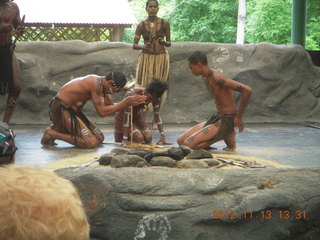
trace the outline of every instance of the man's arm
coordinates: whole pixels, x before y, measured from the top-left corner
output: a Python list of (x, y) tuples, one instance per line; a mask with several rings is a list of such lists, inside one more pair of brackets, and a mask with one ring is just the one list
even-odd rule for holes
[(132, 47), (132, 48), (136, 50), (140, 50), (143, 49), (144, 45), (139, 45), (139, 43), (141, 36), (142, 22), (140, 22), (136, 29), (134, 37), (134, 41)]
[(249, 102), (251, 96), (252, 90), (249, 86), (246, 85), (233, 80), (227, 79), (225, 86), (228, 87), (230, 87), (232, 90), (237, 91), (241, 94), (241, 98), (239, 107), (237, 113), (235, 117), (235, 126), (237, 126), (239, 130), (239, 132), (242, 132), (244, 128), (244, 124), (242, 118), (242, 116)]
[(236, 91), (239, 91), (241, 95), (241, 99), (239, 108), (237, 114), (238, 116), (242, 117), (242, 116), (244, 112), (246, 107), (247, 107), (250, 97), (251, 97), (252, 89), (246, 85), (242, 84), (241, 84), (237, 87)]
[[(91, 99), (99, 116), (104, 117), (112, 114), (124, 108), (132, 105), (135, 106), (141, 104), (145, 101), (146, 96), (135, 95), (129, 96), (125, 98), (121, 101), (117, 103), (112, 103), (108, 102), (108, 98), (108, 97), (104, 96), (103, 89), (101, 85), (101, 81), (97, 80), (94, 76), (90, 81), (91, 95)], [(112, 98), (110, 97), (109, 97), (110, 100)]]
[(171, 45), (171, 34), (170, 25), (168, 21), (166, 20), (164, 20), (165, 30), (166, 41), (163, 41), (162, 44), (166, 47), (170, 47)]
[(13, 21), (13, 25), (16, 30), (18, 26), (21, 25), (22, 19), (21, 21), (20, 15), (20, 11), (18, 5), (16, 3), (12, 2), (14, 10), (15, 10), (15, 15)]

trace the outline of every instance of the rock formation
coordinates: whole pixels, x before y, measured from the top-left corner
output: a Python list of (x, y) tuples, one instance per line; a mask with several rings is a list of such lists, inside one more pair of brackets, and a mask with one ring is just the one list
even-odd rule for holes
[(199, 240), (226, 239), (242, 240), (319, 239), (320, 219), (320, 202), (319, 193), (320, 169), (278, 169), (274, 168), (262, 169), (182, 169), (161, 167), (139, 168), (135, 167), (113, 168), (103, 166), (91, 167), (68, 168), (57, 170), (58, 174), (72, 181), (80, 192), (91, 226), (91, 238), (104, 240), (123, 239)]
[[(215, 109), (214, 102), (207, 92), (201, 78), (193, 76), (188, 68), (187, 57), (195, 50), (200, 50), (207, 53), (209, 65), (221, 71), (229, 77), (253, 87), (253, 95), (244, 115), (246, 122), (258, 123), (265, 122), (319, 122), (320, 116), (319, 106), (320, 88), (320, 68), (313, 65), (309, 54), (301, 47), (297, 45), (284, 46), (264, 43), (245, 45), (185, 42), (184, 43), (175, 43), (168, 49), (170, 56), (170, 87), (168, 100), (161, 110), (162, 119), (167, 123), (183, 123), (200, 122), (206, 120)], [(120, 70), (130, 79), (135, 77), (135, 69), (139, 51), (133, 50), (130, 44), (122, 43), (98, 42), (88, 43), (81, 41), (62, 41), (60, 42), (25, 42), (17, 44), (16, 53), (21, 65), (24, 85), (19, 105), (12, 119), (12, 123), (23, 124), (49, 124), (48, 105), (51, 99), (62, 85), (73, 78), (90, 74), (102, 75), (111, 70)], [(88, 104), (84, 111), (99, 124), (113, 124), (113, 117), (99, 118), (92, 105)], [(1, 96), (0, 112), (3, 113), (5, 102), (5, 97)], [(115, 101), (122, 99), (123, 93), (115, 96)]]

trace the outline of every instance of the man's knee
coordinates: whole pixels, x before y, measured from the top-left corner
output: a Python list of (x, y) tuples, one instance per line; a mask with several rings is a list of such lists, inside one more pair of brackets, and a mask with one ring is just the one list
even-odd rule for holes
[(99, 134), (98, 136), (97, 134), (97, 139), (100, 144), (103, 143), (103, 142), (105, 138), (103, 134)]
[(144, 136), (139, 132), (140, 133), (136, 132), (135, 132), (133, 136), (134, 142), (141, 143), (144, 141)]
[(143, 130), (143, 134), (145, 143), (149, 144), (150, 143), (152, 142), (152, 134), (150, 130), (150, 129), (147, 128)]
[(178, 138), (177, 141), (178, 145), (184, 145), (182, 144), (183, 142), (182, 138)]
[(181, 145), (191, 148), (193, 147), (190, 141), (187, 141), (187, 139), (184, 139), (178, 138), (177, 142), (180, 146)]
[(148, 135), (147, 133), (144, 137), (144, 139), (145, 143), (150, 144), (152, 141), (152, 135), (150, 132)]
[(91, 138), (82, 138), (81, 141), (77, 141), (75, 144), (77, 147), (82, 148), (91, 149), (96, 148), (100, 143), (101, 145), (101, 141), (96, 138), (95, 138), (89, 137)]
[(190, 139), (190, 135), (189, 137), (183, 136), (185, 137), (181, 136), (177, 139), (177, 143), (180, 145), (182, 145), (190, 147), (191, 143), (191, 141), (187, 139)]

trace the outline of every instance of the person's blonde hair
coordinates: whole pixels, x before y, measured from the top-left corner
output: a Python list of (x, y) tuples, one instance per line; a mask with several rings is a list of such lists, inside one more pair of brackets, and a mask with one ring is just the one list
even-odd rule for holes
[(39, 168), (35, 168), (23, 166), (12, 165), (6, 167), (0, 168), (0, 239), (7, 240), (89, 240), (89, 226), (85, 212), (81, 201), (78, 192), (70, 181), (59, 176), (53, 172), (46, 171)]

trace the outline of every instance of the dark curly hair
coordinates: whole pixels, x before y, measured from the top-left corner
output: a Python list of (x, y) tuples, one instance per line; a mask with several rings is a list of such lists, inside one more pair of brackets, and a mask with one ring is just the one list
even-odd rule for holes
[(159, 6), (159, 4), (157, 0), (147, 0), (146, 3), (146, 9), (148, 6), (149, 2), (153, 1), (157, 3), (157, 6)]
[(160, 80), (156, 78), (152, 78), (152, 79), (145, 87), (146, 92), (152, 95), (153, 96), (160, 98), (163, 94), (168, 88), (168, 86), (167, 82), (163, 81)]
[(208, 65), (208, 62), (206, 54), (200, 51), (196, 51), (194, 52), (188, 57), (188, 61), (193, 64), (197, 63), (198, 62), (202, 63), (204, 65)]
[(111, 71), (113, 72), (109, 72), (106, 76), (106, 79), (109, 80), (113, 80), (115, 85), (119, 88), (122, 89), (123, 89), (123, 88), (126, 84), (127, 83), (127, 79), (126, 79), (125, 75), (120, 72), (115, 71)]

